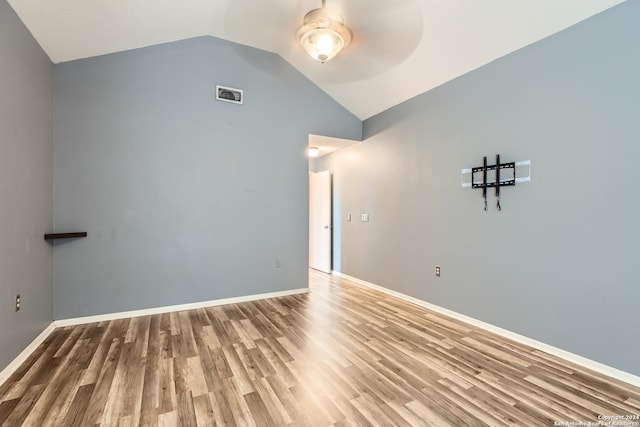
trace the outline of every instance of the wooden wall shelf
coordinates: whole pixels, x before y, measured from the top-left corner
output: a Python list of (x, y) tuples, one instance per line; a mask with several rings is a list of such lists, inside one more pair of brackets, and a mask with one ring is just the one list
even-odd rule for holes
[(59, 239), (74, 238), (78, 238), (87, 237), (87, 232), (70, 232), (68, 233), (55, 233), (45, 234), (44, 237), (45, 240), (54, 240)]

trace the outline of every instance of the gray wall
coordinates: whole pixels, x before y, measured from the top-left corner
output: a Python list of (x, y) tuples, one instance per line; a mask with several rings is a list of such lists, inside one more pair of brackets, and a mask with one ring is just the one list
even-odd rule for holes
[[(53, 118), (53, 66), (31, 35), (5, 0), (0, 0), (0, 227), (2, 234), (0, 241), (0, 370), (6, 367), (53, 319), (52, 272), (52, 248), (43, 239), (43, 234), (52, 230), (53, 186), (52, 182)], [(22, 298), (22, 309), (15, 313), (15, 296), (19, 293)]]
[[(87, 231), (90, 236), (55, 246), (55, 319), (67, 318), (308, 287), (308, 165), (305, 150), (309, 133), (361, 139), (362, 123), (276, 55), (209, 37), (204, 37), (56, 65), (55, 69), (55, 223), (56, 231)], [(219, 102), (214, 98), (216, 84), (244, 89), (244, 105)]]
[[(640, 2), (627, 2), (569, 29), (508, 56), (365, 121), (363, 144), (317, 160), (314, 169), (334, 171), (335, 269), (613, 366), (639, 376), (640, 344), (637, 333), (640, 296), (640, 187), (640, 26)], [(460, 169), (481, 165), (484, 154), (493, 160), (498, 152), (504, 161), (532, 160), (532, 182), (502, 190), (502, 212), (496, 212), (494, 193), (490, 192), (488, 212), (484, 212), (481, 191), (460, 188)], [(358, 222), (360, 213), (370, 213), (370, 223)], [(442, 265), (442, 278), (434, 277), (434, 264)], [(351, 223), (345, 222), (348, 212), (355, 216)]]

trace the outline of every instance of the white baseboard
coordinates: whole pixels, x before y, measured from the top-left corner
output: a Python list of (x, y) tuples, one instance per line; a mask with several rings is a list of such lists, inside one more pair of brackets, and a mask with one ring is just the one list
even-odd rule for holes
[(130, 311), (111, 313), (107, 314), (57, 320), (54, 323), (56, 327), (62, 327), (113, 320), (174, 312), (179, 311), (190, 310), (214, 306), (239, 303), (271, 298), (300, 294), (309, 292), (309, 288), (302, 288), (292, 290), (282, 291), (245, 296), (191, 303)]
[(334, 275), (347, 279), (355, 284), (377, 290), (387, 294), (423, 307), (433, 311), (494, 333), (522, 344), (526, 345), (581, 366), (627, 383), (640, 388), (640, 377), (561, 349), (527, 337), (453, 311), (404, 294), (389, 289), (337, 271), (333, 271)]
[(46, 339), (56, 328), (55, 324), (52, 322), (6, 367), (0, 373), (0, 385), (2, 385), (28, 358), (36, 349), (39, 345), (43, 343)]

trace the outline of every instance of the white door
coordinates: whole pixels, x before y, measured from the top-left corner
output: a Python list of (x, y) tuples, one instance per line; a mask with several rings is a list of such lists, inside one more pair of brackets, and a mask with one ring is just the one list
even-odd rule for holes
[(309, 178), (309, 243), (309, 267), (328, 273), (331, 272), (332, 229), (331, 222), (331, 177), (330, 170), (316, 173), (310, 173)]

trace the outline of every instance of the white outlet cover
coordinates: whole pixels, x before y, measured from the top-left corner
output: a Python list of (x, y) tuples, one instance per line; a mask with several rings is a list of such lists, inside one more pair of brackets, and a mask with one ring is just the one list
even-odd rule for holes
[(361, 221), (364, 222), (369, 222), (369, 214), (361, 214)]

